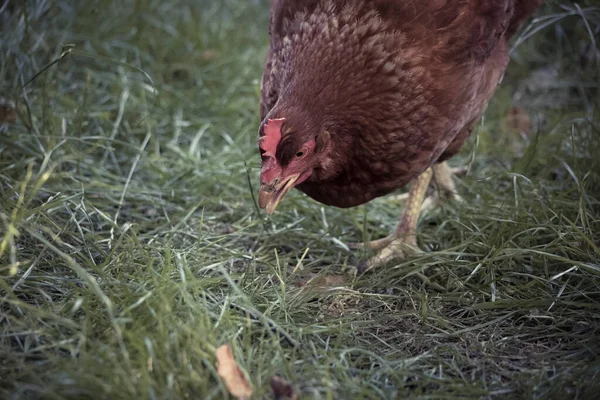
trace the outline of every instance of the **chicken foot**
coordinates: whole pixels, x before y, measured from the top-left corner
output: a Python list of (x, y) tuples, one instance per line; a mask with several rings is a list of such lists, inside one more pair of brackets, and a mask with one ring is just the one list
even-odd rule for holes
[[(405, 211), (401, 220), (396, 229), (395, 233), (377, 242), (377, 244), (382, 246), (378, 254), (365, 262), (362, 262), (357, 266), (358, 272), (363, 272), (369, 269), (384, 265), (393, 259), (406, 258), (409, 253), (413, 253), (419, 251), (417, 244), (417, 225), (426, 192), (433, 175), (433, 168), (430, 167), (418, 177), (412, 184), (410, 189)], [(386, 241), (390, 242), (384, 245)]]
[[(413, 182), (405, 200), (407, 204), (403, 216), (394, 233), (384, 238), (372, 241), (365, 245), (369, 248), (379, 250), (378, 254), (366, 261), (360, 263), (357, 267), (359, 273), (382, 266), (394, 259), (405, 259), (410, 255), (421, 251), (418, 246), (416, 237), (418, 220), (421, 214), (437, 207), (449, 200), (462, 201), (461, 197), (457, 194), (452, 175), (465, 173), (467, 170), (450, 168), (446, 163), (442, 162), (429, 168)], [(439, 291), (444, 291), (443, 287), (436, 283), (431, 281), (421, 273), (414, 274), (421, 279), (424, 283)], [(432, 195), (425, 197), (429, 184), (433, 179), (436, 191)]]
[[(433, 171), (433, 180), (436, 184), (432, 195), (425, 197), (420, 206), (420, 210), (416, 220), (418, 221), (419, 216), (440, 206), (447, 201), (452, 200), (460, 202), (462, 199), (457, 193), (454, 181), (452, 176), (465, 174), (467, 170), (465, 167), (452, 168), (448, 166), (446, 162), (433, 165), (430, 169)], [(380, 250), (384, 248), (394, 241), (398, 236), (398, 228), (395, 232), (383, 238), (375, 240), (366, 243), (360, 242), (347, 244), (352, 249), (360, 249), (367, 248), (373, 250)], [(412, 191), (395, 196), (396, 199), (407, 203), (411, 201)], [(426, 189), (428, 184), (424, 184)], [(413, 185), (419, 182), (415, 181)]]

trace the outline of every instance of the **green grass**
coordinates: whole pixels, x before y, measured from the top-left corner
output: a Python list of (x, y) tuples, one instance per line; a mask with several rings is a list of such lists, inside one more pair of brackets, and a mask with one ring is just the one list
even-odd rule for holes
[[(304, 398), (537, 399), (593, 399), (600, 388), (600, 63), (597, 52), (600, 12), (592, 3), (549, 3), (513, 52), (510, 69), (476, 132), (454, 164), (469, 164), (469, 174), (458, 183), (466, 204), (449, 204), (421, 219), (419, 240), (426, 253), (356, 279), (349, 268), (367, 254), (349, 252), (342, 243), (387, 235), (399, 219), (402, 206), (389, 197), (352, 210), (328, 209), (299, 193), (289, 193), (272, 218), (258, 211), (254, 198), (259, 168), (256, 140), (259, 81), (266, 51), (268, 8), (267, 1), (62, 1), (26, 0), (0, 12), (0, 97), (16, 103), (17, 121), (0, 125), (0, 399), (217, 399), (229, 396), (216, 372), (214, 351), (222, 343), (230, 343), (258, 398), (273, 398), (268, 379), (277, 373), (293, 383)], [(525, 108), (532, 121), (532, 132), (524, 137), (506, 128), (506, 112), (516, 104)], [(420, 272), (447, 289), (442, 294), (424, 285), (415, 275)]]

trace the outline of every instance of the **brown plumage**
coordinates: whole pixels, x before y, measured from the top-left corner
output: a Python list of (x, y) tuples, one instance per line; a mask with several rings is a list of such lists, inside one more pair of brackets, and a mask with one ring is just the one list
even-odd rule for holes
[(285, 193), (294, 186), (319, 202), (339, 207), (357, 206), (402, 187), (422, 174), (435, 164), (443, 162), (459, 151), (501, 80), (508, 62), (508, 39), (539, 5), (542, 0), (294, 0), (273, 0), (271, 5), (270, 44), (262, 82), (260, 111), (262, 122), (259, 132), (262, 158), (260, 205), (271, 213)]

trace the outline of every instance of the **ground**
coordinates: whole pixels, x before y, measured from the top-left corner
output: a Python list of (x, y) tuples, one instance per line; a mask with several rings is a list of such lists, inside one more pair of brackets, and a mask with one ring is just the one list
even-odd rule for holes
[[(372, 399), (397, 398), (592, 399), (600, 388), (600, 126), (599, 105), (600, 60), (597, 48), (600, 12), (593, 1), (549, 3), (513, 43), (510, 70), (466, 147), (451, 163), (470, 167), (467, 175), (456, 182), (463, 204), (449, 204), (421, 218), (419, 242), (425, 253), (356, 278), (351, 267), (369, 254), (349, 251), (343, 243), (386, 236), (399, 218), (403, 206), (390, 195), (349, 211), (325, 207), (296, 192), (288, 194), (272, 218), (257, 209), (255, 196), (259, 169), (257, 141), (259, 83), (267, 44), (267, 1), (102, 0), (86, 1), (0, 0), (0, 399), (218, 399), (230, 396), (215, 367), (215, 348), (228, 343), (256, 398), (273, 398), (268, 379), (277, 374), (293, 384), (301, 398)], [(442, 293), (423, 283), (417, 273), (446, 288)]]

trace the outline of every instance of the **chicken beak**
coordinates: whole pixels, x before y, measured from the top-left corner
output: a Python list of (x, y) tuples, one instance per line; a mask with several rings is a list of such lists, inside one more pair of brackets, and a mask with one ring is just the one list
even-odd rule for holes
[(272, 215), (281, 200), (289, 190), (293, 187), (295, 183), (298, 179), (300, 175), (296, 174), (291, 176), (284, 180), (273, 188), (267, 188), (267, 185), (261, 185), (261, 188), (259, 190), (259, 197), (258, 202), (260, 208), (266, 208), (267, 214)]

